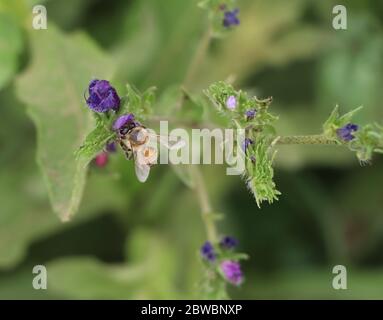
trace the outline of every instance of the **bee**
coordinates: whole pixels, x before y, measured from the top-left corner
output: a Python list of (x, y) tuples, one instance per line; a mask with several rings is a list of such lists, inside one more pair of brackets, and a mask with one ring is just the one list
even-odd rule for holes
[(133, 121), (130, 122), (119, 130), (118, 138), (118, 142), (125, 153), (127, 159), (129, 160), (134, 159), (135, 169), (136, 176), (140, 182), (145, 182), (148, 177), (152, 166), (157, 163), (158, 152), (156, 147), (158, 142), (170, 150), (176, 150), (182, 148), (186, 143), (182, 140), (172, 139), (173, 142), (169, 142), (169, 137), (157, 135), (149, 131), (148, 129), (137, 122)]

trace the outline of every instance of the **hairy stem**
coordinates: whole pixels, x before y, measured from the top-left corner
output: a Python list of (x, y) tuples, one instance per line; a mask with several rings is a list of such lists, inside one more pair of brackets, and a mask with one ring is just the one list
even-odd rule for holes
[(189, 165), (189, 171), (193, 181), (194, 185), (194, 189), (196, 193), (199, 203), (201, 210), (201, 215), (206, 229), (207, 235), (208, 240), (214, 243), (217, 241), (217, 232), (215, 224), (211, 205), (204, 180), (200, 168), (196, 165)]
[(277, 141), (276, 139), (276, 144), (285, 145), (297, 144), (310, 145), (339, 145), (335, 140), (329, 139), (323, 135), (297, 135), (295, 136), (280, 136)]

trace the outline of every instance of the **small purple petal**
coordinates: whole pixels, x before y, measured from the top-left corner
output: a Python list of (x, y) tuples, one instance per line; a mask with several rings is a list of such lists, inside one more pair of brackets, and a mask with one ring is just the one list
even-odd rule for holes
[(224, 13), (224, 17), (223, 22), (224, 27), (228, 28), (232, 26), (239, 25), (240, 21), (238, 17), (239, 9), (235, 9), (232, 11), (227, 11)]
[(242, 144), (242, 150), (246, 153), (249, 146), (253, 144), (255, 142), (249, 138), (245, 138), (245, 139)]
[(105, 148), (107, 152), (112, 153), (116, 152), (116, 143), (113, 141), (108, 143), (107, 144)]
[(359, 129), (358, 125), (350, 123), (349, 123), (342, 127), (337, 130), (337, 134), (339, 138), (347, 142), (353, 140), (355, 137), (352, 133), (357, 131)]
[(208, 241), (206, 241), (203, 245), (200, 250), (201, 256), (205, 259), (211, 262), (212, 262), (216, 259), (216, 255), (214, 249), (214, 248), (210, 242)]
[(254, 109), (249, 109), (251, 110), (247, 110), (245, 113), (247, 121), (254, 119), (254, 118), (256, 114), (256, 110)]
[(227, 281), (235, 285), (240, 285), (243, 281), (243, 275), (239, 263), (234, 261), (228, 260), (226, 260), (222, 262), (220, 266), (223, 273)]
[(90, 95), (92, 94), (94, 86), (100, 81), (96, 79), (93, 80), (91, 80), (91, 82), (89, 84), (89, 89), (88, 87), (89, 95)]
[(220, 245), (222, 248), (229, 249), (235, 248), (238, 244), (238, 242), (236, 238), (229, 236), (225, 236), (221, 239), (220, 244)]
[(237, 101), (236, 97), (232, 95), (232, 96), (229, 97), (226, 102), (226, 105), (228, 109), (233, 110), (235, 109), (237, 105)]
[(126, 125), (130, 122), (134, 121), (134, 115), (132, 114), (124, 114), (126, 115), (122, 115), (119, 117), (117, 119), (114, 123), (112, 128), (116, 131), (120, 129)]

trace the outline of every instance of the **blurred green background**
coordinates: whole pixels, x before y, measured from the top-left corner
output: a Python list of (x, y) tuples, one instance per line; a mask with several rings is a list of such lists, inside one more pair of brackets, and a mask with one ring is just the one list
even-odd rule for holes
[[(153, 169), (149, 181), (143, 185), (136, 181), (132, 164), (121, 155), (113, 155), (106, 169), (91, 167), (80, 210), (70, 222), (62, 224), (52, 210), (43, 178), (35, 160), (37, 133), (32, 119), (37, 115), (30, 110), (40, 89), (51, 92), (47, 103), (65, 106), (65, 80), (55, 66), (61, 62), (55, 42), (33, 50), (36, 33), (57, 31), (65, 50), (89, 42), (101, 60), (93, 65), (94, 54), (89, 55), (89, 69), (106, 68), (101, 61), (107, 61), (114, 74), (112, 81), (120, 91), (127, 81), (142, 90), (151, 85), (157, 86), (159, 99), (165, 105), (167, 94), (181, 83), (200, 36), (206, 27), (205, 14), (192, 0), (44, 0), (0, 0), (0, 104), (1, 112), (0, 139), (1, 144), (0, 163), (0, 298), (46, 299), (59, 298), (137, 299), (156, 298), (188, 299), (201, 297), (198, 287), (202, 271), (197, 250), (206, 239), (198, 205), (194, 195), (168, 166), (158, 166)], [(241, 287), (229, 289), (232, 298), (256, 299), (313, 298), (318, 299), (383, 298), (383, 159), (377, 156), (371, 166), (361, 167), (353, 154), (341, 148), (313, 146), (285, 146), (279, 148), (276, 163), (276, 183), (282, 194), (279, 202), (259, 208), (239, 177), (226, 175), (223, 166), (203, 166), (214, 208), (227, 216), (219, 225), (221, 233), (236, 236), (240, 242), (239, 250), (251, 256), (243, 265), (246, 281)], [(320, 132), (322, 123), (337, 103), (344, 112), (361, 105), (365, 107), (357, 120), (362, 124), (375, 121), (383, 123), (383, 2), (374, 0), (322, 1), (298, 0), (239, 0), (241, 25), (224, 39), (213, 41), (209, 53), (190, 90), (196, 92), (213, 82), (235, 76), (235, 85), (261, 97), (273, 95), (272, 111), (281, 115), (277, 127), (280, 134), (307, 134)], [(48, 30), (31, 30), (32, 5), (45, 4), (48, 12)], [(32, 290), (32, 267), (39, 263), (48, 268), (48, 290)], [(332, 267), (338, 264), (346, 265), (348, 272), (348, 290), (332, 290)], [(344, 4), (348, 10), (348, 29), (336, 31), (332, 27), (332, 9), (335, 4)], [(76, 68), (79, 59), (88, 60), (83, 56), (64, 56)], [(83, 107), (83, 96), (78, 94), (78, 108)], [(33, 62), (40, 61), (39, 68), (29, 69)], [(62, 141), (55, 141), (58, 151)], [(83, 38), (75, 38), (80, 30)]]

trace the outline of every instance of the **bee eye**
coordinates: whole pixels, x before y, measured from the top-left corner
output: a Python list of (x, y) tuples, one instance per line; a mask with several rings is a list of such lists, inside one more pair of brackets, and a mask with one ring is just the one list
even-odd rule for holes
[(120, 130), (120, 134), (122, 135), (126, 135), (128, 133), (129, 129), (125, 127), (121, 129)]

